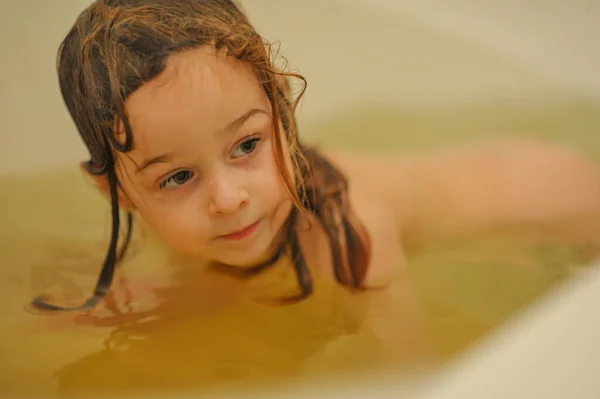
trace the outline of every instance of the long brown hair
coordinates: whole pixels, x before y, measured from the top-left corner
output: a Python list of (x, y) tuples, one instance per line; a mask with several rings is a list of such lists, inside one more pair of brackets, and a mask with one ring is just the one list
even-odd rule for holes
[[(307, 85), (305, 79), (297, 74), (282, 72), (275, 68), (272, 48), (255, 30), (241, 10), (230, 0), (97, 0), (81, 13), (59, 48), (57, 66), (62, 96), (91, 157), (87, 165), (91, 173), (107, 176), (111, 192), (112, 232), (109, 248), (93, 297), (81, 306), (72, 308), (50, 304), (40, 297), (33, 301), (34, 306), (48, 310), (63, 310), (89, 308), (98, 303), (109, 290), (117, 261), (123, 256), (131, 235), (132, 215), (127, 213), (127, 232), (119, 250), (120, 213), (117, 196), (119, 184), (116, 174), (116, 151), (127, 152), (132, 148), (132, 131), (125, 109), (125, 99), (146, 82), (160, 74), (171, 54), (200, 46), (211, 45), (252, 66), (270, 102), (275, 136), (279, 138), (281, 121), (286, 141), (274, 140), (274, 153), (284, 184), (294, 204), (287, 226), (291, 226), (298, 213), (304, 211), (313, 213), (322, 225), (328, 237), (336, 279), (348, 288), (361, 288), (370, 258), (370, 244), (367, 232), (349, 207), (347, 178), (316, 150), (302, 145), (298, 139), (294, 113)], [(286, 253), (292, 257), (300, 289), (297, 300), (312, 293), (312, 280), (294, 228), (288, 228), (279, 254)], [(291, 77), (300, 79), (303, 83), (301, 92), (294, 99), (282, 82)], [(286, 172), (283, 144), (287, 146), (292, 161), (294, 177)], [(116, 137), (114, 126), (117, 119), (125, 130), (124, 141)]]

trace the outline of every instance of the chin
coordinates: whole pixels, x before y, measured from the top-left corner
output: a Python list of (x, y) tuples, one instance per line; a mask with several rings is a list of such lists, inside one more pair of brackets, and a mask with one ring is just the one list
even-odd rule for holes
[(229, 248), (224, 248), (217, 257), (214, 258), (217, 262), (241, 268), (248, 268), (264, 262), (273, 256), (274, 246), (273, 248), (274, 235), (269, 231), (263, 231), (260, 235), (246, 245), (233, 243)]
[(272, 257), (277, 249), (274, 243), (291, 208), (291, 201), (285, 201), (276, 208), (271, 216), (264, 218), (254, 234), (257, 234), (242, 241), (223, 242), (219, 245), (218, 252), (213, 259), (217, 262), (241, 268), (249, 268), (267, 261)]
[(246, 251), (232, 251), (225, 255), (218, 257), (217, 262), (231, 266), (242, 268), (250, 268), (267, 260), (268, 260), (271, 255), (269, 250), (271, 246), (267, 246), (264, 248), (257, 248), (257, 246), (253, 246), (252, 248)]

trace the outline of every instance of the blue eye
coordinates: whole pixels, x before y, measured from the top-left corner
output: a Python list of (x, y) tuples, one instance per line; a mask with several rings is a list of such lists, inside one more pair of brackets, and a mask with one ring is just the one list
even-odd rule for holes
[(256, 149), (257, 144), (260, 140), (260, 138), (254, 138), (247, 140), (238, 145), (233, 152), (233, 158), (237, 158), (249, 155), (255, 151)]
[(193, 172), (188, 170), (185, 170), (175, 173), (159, 184), (160, 189), (168, 188), (172, 189), (180, 186), (184, 184), (194, 176)]

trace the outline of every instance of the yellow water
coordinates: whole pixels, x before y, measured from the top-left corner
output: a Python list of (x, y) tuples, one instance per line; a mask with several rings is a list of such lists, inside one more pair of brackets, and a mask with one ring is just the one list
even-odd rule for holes
[[(153, 239), (136, 231), (132, 253), (123, 263), (110, 298), (92, 312), (45, 315), (31, 314), (24, 309), (33, 296), (48, 292), (80, 299), (90, 292), (103, 257), (109, 232), (109, 206), (88, 187), (74, 165), (73, 169), (45, 175), (4, 178), (0, 183), (0, 248), (3, 263), (0, 269), (0, 396), (11, 397), (30, 394), (69, 397), (112, 394), (169, 392), (169, 398), (179, 391), (220, 389), (225, 386), (258, 387), (293, 378), (327, 377), (339, 371), (373, 371), (396, 344), (393, 337), (410, 328), (414, 320), (393, 309), (401, 309), (400, 281), (383, 291), (354, 296), (330, 282), (317, 280), (314, 295), (299, 304), (282, 306), (265, 305), (245, 295), (244, 284), (261, 288), (260, 281), (239, 282), (239, 292), (222, 291), (221, 277), (169, 252)], [(590, 260), (590, 254), (568, 246), (552, 245), (536, 240), (492, 236), (411, 254), (409, 268), (427, 317), (421, 338), (433, 352), (434, 359), (442, 364), (494, 329)], [(358, 110), (304, 129), (310, 140), (347, 148), (359, 147), (367, 151), (413, 151), (481, 138), (523, 133), (575, 145), (600, 160), (600, 107), (584, 102), (536, 104), (481, 104), (475, 107), (422, 111), (378, 108)], [(362, 325), (367, 306), (373, 303), (383, 304), (381, 317), (387, 319), (388, 334), (377, 334)], [(290, 270), (273, 269), (264, 295), (283, 294), (293, 280)], [(423, 360), (413, 354), (394, 351), (397, 365), (407, 369)], [(282, 288), (272, 285), (281, 280)]]

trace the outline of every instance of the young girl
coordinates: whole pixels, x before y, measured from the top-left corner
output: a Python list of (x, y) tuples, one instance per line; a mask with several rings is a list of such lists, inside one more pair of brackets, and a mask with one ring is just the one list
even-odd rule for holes
[[(405, 159), (361, 156), (314, 149), (300, 142), (293, 113), (303, 94), (292, 95), (286, 79), (305, 80), (299, 75), (278, 70), (269, 47), (232, 0), (97, 0), (80, 15), (59, 49), (58, 66), (62, 96), (91, 157), (82, 168), (112, 205), (112, 238), (93, 297), (80, 306), (72, 307), (38, 298), (33, 305), (46, 310), (68, 310), (94, 307), (109, 291), (115, 267), (127, 247), (135, 214), (173, 249), (198, 259), (198, 268), (204, 265), (245, 276), (255, 275), (277, 263), (293, 269), (297, 278), (297, 292), (280, 298), (282, 302), (296, 302), (312, 294), (314, 275), (330, 276), (352, 291), (383, 288), (391, 272), (404, 269), (407, 250), (474, 236), (485, 232), (518, 229), (549, 238), (581, 244), (595, 243), (600, 232), (600, 173), (595, 165), (571, 151), (532, 141), (490, 143)], [(128, 230), (118, 248), (122, 211), (127, 213)]]

